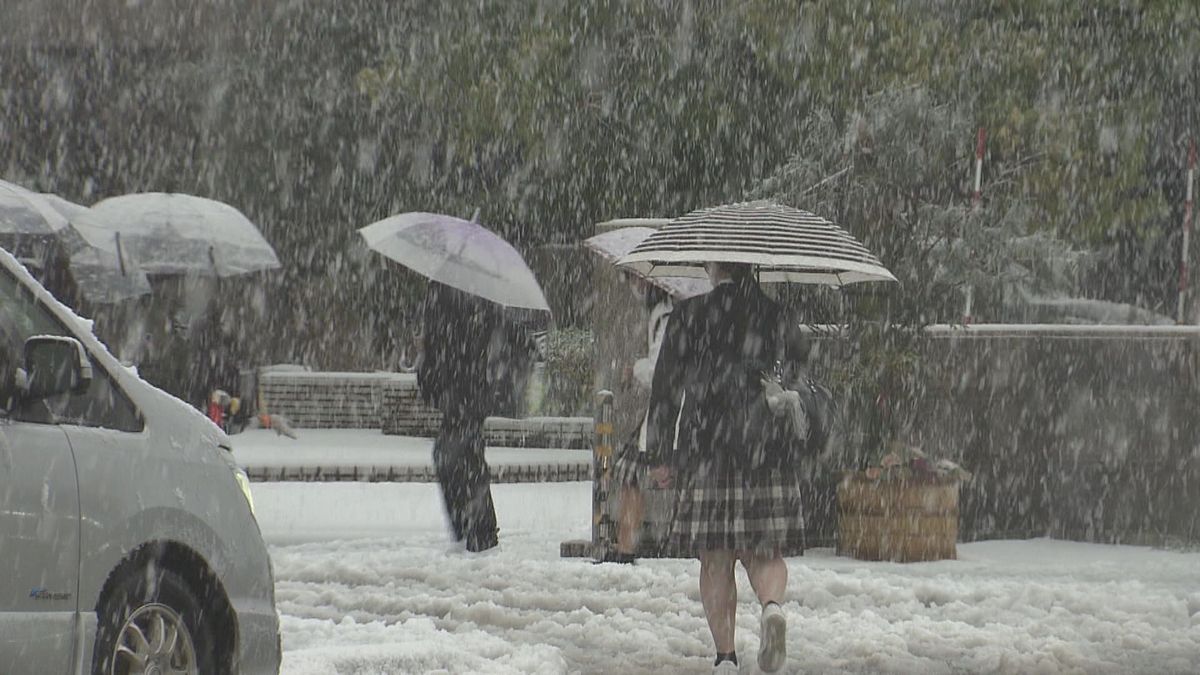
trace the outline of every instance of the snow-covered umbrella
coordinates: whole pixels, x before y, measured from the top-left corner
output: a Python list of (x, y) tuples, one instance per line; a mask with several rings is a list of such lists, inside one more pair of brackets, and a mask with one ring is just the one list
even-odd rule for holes
[(147, 277), (129, 257), (120, 244), (119, 235), (81, 222), (71, 222), (88, 211), (88, 207), (70, 201), (51, 193), (39, 193), (38, 196), (63, 217), (66, 226), (58, 231), (58, 240), (68, 256), (68, 266), (76, 285), (83, 296), (94, 303), (110, 304), (152, 293)]
[(16, 184), (0, 180), (0, 234), (16, 236), (35, 236), (54, 237), (66, 224), (65, 219), (39, 194)]
[(649, 236), (617, 262), (647, 276), (705, 276), (704, 264), (711, 262), (743, 263), (756, 266), (761, 282), (790, 282), (838, 286), (867, 281), (897, 281), (882, 263), (848, 232), (822, 217), (806, 211), (768, 201), (753, 201), (705, 208), (680, 216)]
[[(656, 231), (654, 228), (643, 226), (631, 226), (611, 230), (593, 236), (585, 240), (584, 244), (604, 259), (614, 263), (629, 253), (639, 244)], [(649, 282), (660, 288), (676, 299), (684, 299), (706, 293), (713, 288), (707, 278), (672, 276), (642, 276)], [(631, 273), (641, 276), (636, 269), (627, 268)]]
[(8, 250), (26, 265), (38, 268), (44, 267), (52, 245), (61, 230), (66, 227), (66, 220), (36, 193), (16, 184), (0, 180), (0, 246)]
[(236, 208), (219, 201), (186, 194), (149, 192), (124, 195), (103, 200), (72, 220), (73, 224), (119, 235), (121, 249), (146, 273), (152, 275), (189, 275), (228, 277), (281, 267), (275, 251), (252, 222)]
[(411, 212), (392, 216), (362, 228), (358, 231), (371, 249), (435, 281), (507, 307), (544, 311), (551, 311), (540, 285), (519, 252), (503, 239), (481, 225), (450, 216), (423, 212)]
[(53, 264), (53, 249), (57, 246), (66, 253), (67, 265), (76, 285), (85, 298), (96, 303), (112, 303), (150, 293), (151, 289), (146, 276), (123, 260), (117, 243), (110, 235), (70, 224), (71, 218), (87, 211), (87, 207), (73, 203), (54, 194), (37, 193), (11, 183), (0, 181), (0, 232), (4, 247), (10, 247), (26, 264), (44, 268), (48, 264)]

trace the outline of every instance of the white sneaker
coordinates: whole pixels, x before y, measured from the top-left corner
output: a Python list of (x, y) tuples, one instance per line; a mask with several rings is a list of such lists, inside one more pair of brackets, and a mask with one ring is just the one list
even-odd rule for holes
[(768, 603), (763, 609), (761, 618), (760, 647), (758, 658), (759, 668), (766, 673), (772, 673), (778, 671), (786, 661), (786, 615), (777, 603)]
[(714, 675), (737, 675), (739, 672), (739, 666), (731, 661), (722, 661), (721, 663), (715, 666), (713, 671)]

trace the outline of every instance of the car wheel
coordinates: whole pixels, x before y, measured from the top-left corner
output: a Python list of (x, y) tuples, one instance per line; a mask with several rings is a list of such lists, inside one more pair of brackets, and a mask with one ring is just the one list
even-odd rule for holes
[(214, 672), (215, 654), (214, 630), (194, 594), (180, 576), (171, 571), (150, 567), (136, 570), (126, 575), (112, 588), (101, 605), (93, 663), (93, 675), (199, 675)]

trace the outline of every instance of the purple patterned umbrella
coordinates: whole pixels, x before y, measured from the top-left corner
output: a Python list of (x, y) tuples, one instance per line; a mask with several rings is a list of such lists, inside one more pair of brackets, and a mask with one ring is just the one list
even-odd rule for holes
[(440, 214), (413, 212), (392, 216), (362, 228), (358, 231), (371, 249), (415, 271), (432, 280), (508, 307), (550, 311), (541, 287), (518, 251), (496, 234), (476, 223)]

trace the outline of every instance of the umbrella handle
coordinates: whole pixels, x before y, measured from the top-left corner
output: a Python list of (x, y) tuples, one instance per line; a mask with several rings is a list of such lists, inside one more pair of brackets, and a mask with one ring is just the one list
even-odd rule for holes
[(127, 276), (127, 271), (123, 248), (121, 244), (121, 238), (119, 230), (118, 232), (114, 232), (115, 241), (119, 265), (122, 276)]

